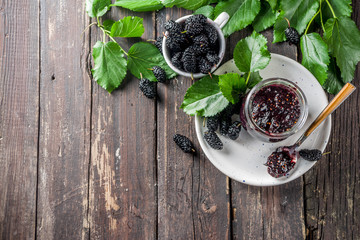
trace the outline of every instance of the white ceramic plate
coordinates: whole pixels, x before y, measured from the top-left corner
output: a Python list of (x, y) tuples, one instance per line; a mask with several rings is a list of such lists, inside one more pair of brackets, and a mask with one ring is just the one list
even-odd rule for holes
[[(303, 128), (296, 134), (281, 142), (275, 143), (265, 143), (252, 138), (243, 128), (239, 137), (235, 142), (218, 134), (224, 144), (224, 148), (220, 151), (212, 149), (203, 139), (203, 135), (207, 128), (203, 126), (203, 119), (197, 116), (195, 120), (196, 133), (201, 146), (204, 152), (213, 165), (226, 175), (235, 180), (246, 184), (258, 186), (271, 186), (283, 184), (291, 181), (299, 177), (309, 170), (315, 163), (304, 160), (300, 158), (296, 168), (290, 176), (277, 179), (270, 176), (267, 172), (267, 168), (264, 164), (271, 153), (279, 146), (285, 146), (293, 144), (329, 102), (321, 86), (313, 75), (307, 69), (297, 62), (284, 56), (276, 54), (271, 54), (271, 60), (268, 66), (259, 72), (263, 79), (278, 77), (284, 78), (294, 82), (302, 89), (308, 101), (309, 113), (308, 118)], [(331, 127), (331, 120), (329, 116), (328, 119), (317, 128), (303, 144), (300, 148), (317, 149), (324, 151), (330, 135)], [(235, 72), (240, 73), (232, 59), (221, 66), (215, 73), (218, 75), (231, 72)]]

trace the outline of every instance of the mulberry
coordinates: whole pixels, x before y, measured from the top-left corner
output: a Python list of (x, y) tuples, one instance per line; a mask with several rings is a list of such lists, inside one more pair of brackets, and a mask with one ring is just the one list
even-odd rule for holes
[(308, 150), (310, 149), (302, 149), (304, 150), (300, 150), (299, 154), (301, 154), (299, 155), (305, 159), (305, 160), (312, 161), (317, 161), (321, 159), (322, 157), (322, 152), (320, 150), (316, 149)]
[(162, 68), (158, 66), (154, 66), (153, 69), (153, 73), (155, 77), (158, 81), (158, 82), (165, 83), (167, 79), (166, 74), (166, 73)]
[(181, 150), (182, 150), (186, 153), (195, 153), (196, 151), (194, 147), (192, 142), (186, 137), (182, 135), (178, 134), (175, 134), (173, 137), (173, 139), (177, 146), (179, 146)]
[(287, 27), (289, 28), (286, 28), (285, 32), (285, 36), (287, 40), (288, 41), (293, 44), (298, 44), (300, 40), (300, 38), (299, 34), (296, 29), (295, 29), (291, 27)]
[(207, 120), (207, 125), (206, 125), (209, 131), (215, 131), (217, 130), (219, 125), (219, 121), (218, 116), (214, 116), (212, 117), (208, 117)]
[(140, 81), (139, 86), (140, 89), (146, 97), (152, 99), (156, 97), (156, 83), (144, 78), (143, 77)]
[(236, 121), (229, 127), (227, 135), (231, 140), (235, 140), (239, 137), (241, 130), (241, 123), (238, 121)]
[(183, 69), (183, 64), (181, 60), (182, 56), (182, 52), (178, 52), (176, 53), (175, 53), (171, 59), (172, 64), (177, 68), (181, 70)]
[(223, 148), (223, 144), (220, 139), (214, 131), (209, 131), (204, 134), (204, 138), (205, 140), (209, 145), (211, 147), (216, 150), (222, 150)]

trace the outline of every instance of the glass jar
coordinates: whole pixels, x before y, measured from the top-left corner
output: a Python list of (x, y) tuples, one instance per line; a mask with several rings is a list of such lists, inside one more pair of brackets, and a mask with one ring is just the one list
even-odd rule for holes
[(271, 78), (260, 82), (249, 92), (243, 102), (240, 117), (243, 125), (250, 135), (260, 140), (268, 142), (276, 142), (281, 141), (296, 133), (300, 129), (301, 129), (306, 121), (308, 114), (307, 102), (303, 91), (294, 83), (288, 80), (280, 78)]

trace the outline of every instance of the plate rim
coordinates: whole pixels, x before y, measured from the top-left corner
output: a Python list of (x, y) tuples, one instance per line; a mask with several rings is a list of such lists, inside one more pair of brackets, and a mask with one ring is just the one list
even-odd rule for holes
[[(301, 175), (293, 179), (284, 179), (284, 181), (278, 181), (267, 183), (257, 184), (256, 181), (254, 182), (248, 180), (245, 182), (240, 179), (236, 176), (234, 176), (231, 172), (227, 172), (218, 165), (212, 158), (210, 153), (207, 146), (205, 148), (205, 143), (203, 139), (200, 131), (201, 127), (199, 123), (201, 120), (201, 116), (195, 115), (195, 130), (200, 146), (206, 157), (212, 164), (216, 168), (225, 175), (232, 179), (236, 181), (247, 185), (263, 187), (272, 186), (276, 186), (288, 183), (301, 177), (311, 169), (312, 169), (317, 162), (313, 162), (308, 170), (304, 171)], [(275, 57), (281, 59), (285, 61), (294, 63), (298, 66), (304, 71), (306, 71), (312, 75), (316, 79), (314, 75), (300, 63), (286, 56), (274, 53), (271, 53), (271, 58)], [(329, 125), (329, 131), (325, 135), (326, 142), (322, 142), (320, 149), (323, 152), (328, 145), (331, 133), (332, 125), (331, 118), (331, 114), (324, 123), (327, 122)], [(321, 93), (326, 99), (327, 103), (329, 102), (328, 98), (325, 92), (322, 87), (318, 81), (314, 84), (318, 84), (322, 90)], [(226, 62), (223, 65), (227, 64), (235, 59), (231, 59)], [(214, 74), (218, 75), (216, 70)], [(220, 65), (219, 69), (222, 67)]]

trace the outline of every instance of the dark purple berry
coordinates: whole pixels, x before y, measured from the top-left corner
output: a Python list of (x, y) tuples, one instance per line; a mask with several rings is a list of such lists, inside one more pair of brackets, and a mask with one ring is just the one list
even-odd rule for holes
[(162, 53), (162, 47), (163, 37), (158, 37), (155, 42), (154, 45), (158, 48), (161, 53)]
[(286, 28), (285, 32), (285, 36), (287, 40), (288, 41), (293, 44), (295, 44), (295, 45), (299, 43), (300, 39), (299, 32), (298, 34), (297, 30), (291, 27), (287, 27), (289, 28)]
[(199, 62), (199, 63), (198, 67), (201, 73), (206, 74), (210, 73), (212, 66), (207, 60), (208, 59), (202, 58), (201, 58)]
[(222, 150), (223, 148), (223, 144), (220, 139), (214, 131), (208, 131), (210, 132), (205, 132), (204, 137), (205, 141), (209, 144), (209, 146), (216, 150)]
[(321, 159), (322, 157), (322, 152), (320, 150), (316, 149), (308, 150), (310, 149), (303, 149), (299, 151), (300, 156), (306, 160), (311, 161), (317, 161)]
[(167, 79), (166, 74), (166, 73), (162, 68), (158, 66), (154, 66), (153, 69), (153, 73), (155, 77), (158, 81), (158, 82), (165, 83)]
[(173, 137), (173, 139), (177, 146), (186, 153), (195, 153), (196, 151), (194, 147), (192, 142), (186, 137), (182, 135), (178, 134), (175, 134)]
[(238, 121), (236, 121), (229, 127), (227, 135), (231, 140), (235, 140), (239, 137), (241, 129), (241, 123)]
[(149, 81), (151, 80), (145, 79), (144, 78), (140, 80), (139, 85), (140, 90), (142, 91), (145, 96), (151, 99), (155, 98), (156, 96), (156, 83), (154, 82)]
[(173, 20), (170, 20), (164, 24), (165, 31), (166, 30), (171, 34), (169, 35), (176, 33), (180, 33), (182, 30), (181, 25)]
[(208, 117), (207, 119), (207, 123), (206, 125), (209, 131), (216, 131), (218, 128), (219, 124), (219, 120), (218, 116), (214, 116), (212, 117)]
[(183, 64), (181, 60), (182, 56), (182, 52), (178, 52), (176, 53), (175, 53), (171, 59), (172, 64), (177, 68), (181, 70), (183, 69)]
[(213, 25), (207, 24), (204, 27), (204, 31), (209, 40), (209, 42), (211, 45), (215, 45), (218, 39), (218, 34), (216, 29)]
[(220, 59), (218, 55), (219, 54), (217, 54), (213, 51), (209, 51), (206, 55), (207, 60), (212, 64), (214, 65), (219, 63)]

